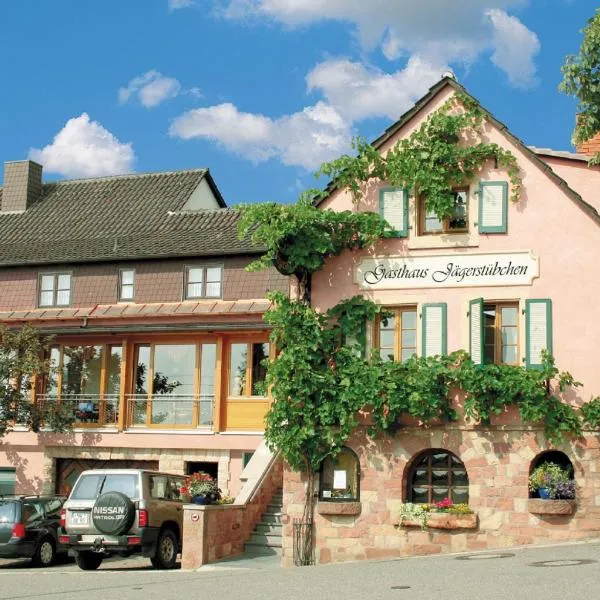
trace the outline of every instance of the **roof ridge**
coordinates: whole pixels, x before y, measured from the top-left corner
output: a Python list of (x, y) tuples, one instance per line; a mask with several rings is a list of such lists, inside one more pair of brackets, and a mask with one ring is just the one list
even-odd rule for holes
[(160, 176), (177, 175), (191, 173), (200, 173), (205, 174), (210, 170), (207, 168), (195, 168), (193, 169), (184, 169), (169, 171), (161, 171), (137, 173), (131, 173), (116, 175), (98, 176), (94, 177), (48, 181), (43, 182), (43, 185), (54, 185), (58, 184), (62, 185), (69, 184), (85, 183), (97, 181), (106, 181), (120, 179), (132, 179), (156, 176)]

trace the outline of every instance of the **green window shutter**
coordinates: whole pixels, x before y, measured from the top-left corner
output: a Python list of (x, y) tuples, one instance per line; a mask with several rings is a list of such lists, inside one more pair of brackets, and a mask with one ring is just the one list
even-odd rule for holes
[(525, 362), (527, 368), (540, 369), (542, 366), (542, 351), (547, 350), (551, 355), (553, 351), (552, 328), (552, 301), (549, 299), (528, 299), (525, 304), (526, 324), (526, 343)]
[(481, 182), (479, 192), (479, 216), (478, 221), (480, 233), (507, 233), (508, 191), (508, 184), (504, 181), (498, 182)]
[(484, 363), (484, 341), (483, 337), (484, 333), (483, 310), (483, 298), (479, 298), (469, 301), (469, 329), (470, 333), (469, 352), (474, 363), (480, 365)]
[(425, 357), (447, 354), (447, 303), (437, 303), (435, 304), (424, 304), (422, 307), (422, 356)]
[(395, 237), (408, 237), (408, 191), (398, 187), (386, 187), (379, 190), (379, 203), (380, 215), (395, 229)]

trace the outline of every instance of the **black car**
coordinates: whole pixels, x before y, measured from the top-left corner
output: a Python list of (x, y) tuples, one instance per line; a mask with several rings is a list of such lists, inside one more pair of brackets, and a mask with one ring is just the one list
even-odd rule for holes
[(0, 496), (0, 558), (31, 558), (34, 564), (41, 566), (49, 566), (54, 563), (57, 553), (66, 553), (67, 549), (58, 542), (58, 531), (61, 509), (66, 499), (62, 496), (50, 495), (46, 496)]

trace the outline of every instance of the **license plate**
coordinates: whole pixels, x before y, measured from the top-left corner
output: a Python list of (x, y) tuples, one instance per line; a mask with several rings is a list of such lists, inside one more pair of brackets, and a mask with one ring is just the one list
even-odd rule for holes
[(72, 512), (70, 521), (72, 525), (77, 526), (85, 526), (89, 525), (90, 513), (88, 512), (78, 511), (80, 512)]

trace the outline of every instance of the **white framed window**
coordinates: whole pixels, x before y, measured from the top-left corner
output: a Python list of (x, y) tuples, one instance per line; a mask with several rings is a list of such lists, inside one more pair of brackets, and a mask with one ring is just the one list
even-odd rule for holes
[(135, 269), (121, 269), (119, 272), (119, 301), (133, 301), (135, 297)]
[(42, 273), (39, 277), (39, 298), (38, 305), (41, 307), (52, 307), (69, 306), (71, 303), (71, 280), (72, 278), (70, 273)]
[(185, 282), (184, 286), (185, 292), (184, 297), (187, 301), (189, 299), (206, 298), (220, 298), (222, 295), (222, 282), (223, 270), (222, 266), (187, 266), (185, 269)]

